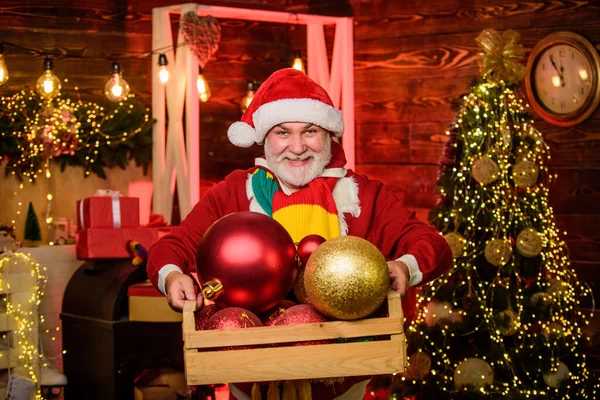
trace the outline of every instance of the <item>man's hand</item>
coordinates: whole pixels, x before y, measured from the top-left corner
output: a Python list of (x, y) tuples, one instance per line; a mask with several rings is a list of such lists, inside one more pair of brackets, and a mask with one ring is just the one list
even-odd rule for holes
[(165, 280), (165, 288), (168, 301), (172, 308), (179, 311), (183, 311), (184, 302), (185, 300), (196, 301), (196, 310), (202, 309), (203, 303), (203, 294), (195, 295), (193, 278), (177, 271), (173, 271), (168, 274)]
[(390, 284), (393, 290), (399, 293), (401, 297), (407, 294), (408, 289), (408, 285), (410, 277), (408, 266), (404, 261), (389, 261), (387, 262), (390, 273), (391, 284)]

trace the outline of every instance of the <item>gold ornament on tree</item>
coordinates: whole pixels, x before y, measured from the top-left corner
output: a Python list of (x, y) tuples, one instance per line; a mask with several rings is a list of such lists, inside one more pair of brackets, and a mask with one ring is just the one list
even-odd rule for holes
[(466, 241), (463, 236), (456, 232), (451, 232), (444, 235), (444, 237), (448, 244), (451, 250), (453, 258), (457, 258), (463, 255), (464, 250)]
[(533, 228), (529, 227), (522, 230), (517, 237), (516, 242), (516, 247), (520, 254), (526, 257), (531, 258), (538, 256), (542, 250), (542, 239), (539, 233)]
[(494, 380), (494, 373), (489, 363), (479, 358), (471, 357), (460, 363), (454, 372), (454, 380), (456, 389), (467, 388), (476, 391), (493, 384)]
[(514, 181), (516, 186), (520, 188), (525, 188), (533, 186), (537, 181), (539, 173), (538, 166), (532, 161), (525, 159), (516, 164), (513, 169), (513, 175)]
[(425, 324), (429, 327), (433, 327), (439, 324), (450, 324), (461, 323), (463, 320), (460, 310), (455, 310), (449, 302), (433, 300), (428, 303), (425, 318)]
[(506, 148), (510, 148), (512, 143), (512, 135), (511, 130), (507, 127), (502, 127), (500, 130), (501, 135), (503, 144)]
[(515, 84), (520, 82), (526, 74), (526, 67), (520, 62), (524, 58), (525, 52), (523, 46), (518, 43), (520, 36), (517, 32), (509, 29), (501, 33), (493, 29), (486, 29), (475, 39), (480, 48), (478, 63), (481, 74), (486, 77), (490, 82), (498, 82), (502, 80), (510, 84)]
[(483, 156), (474, 161), (471, 171), (473, 178), (482, 185), (486, 185), (495, 181), (499, 176), (500, 170), (496, 162), (488, 156)]
[(549, 387), (554, 388), (559, 388), (564, 380), (570, 378), (570, 372), (567, 366), (563, 362), (559, 362), (558, 366), (556, 371), (551, 371), (543, 374), (543, 380)]
[(513, 253), (511, 244), (507, 240), (501, 239), (492, 239), (486, 244), (484, 252), (484, 256), (489, 263), (497, 267), (501, 267), (505, 265), (511, 258)]
[(431, 363), (432, 361), (430, 355), (424, 352), (420, 351), (411, 355), (408, 362), (407, 374), (410, 379), (423, 379), (430, 373), (431, 369)]
[(373, 245), (365, 239), (352, 236), (344, 236), (327, 240), (314, 251), (307, 262), (304, 272), (304, 286), (309, 300), (321, 313), (334, 319), (345, 320), (352, 320), (365, 317), (373, 312), (382, 304), (388, 293), (390, 281), (387, 263), (382, 253)]
[(506, 336), (512, 336), (517, 332), (518, 328), (518, 323), (519, 319), (517, 313), (511, 309), (507, 309), (495, 314), (494, 318), (495, 320), (496, 328), (501, 335)]

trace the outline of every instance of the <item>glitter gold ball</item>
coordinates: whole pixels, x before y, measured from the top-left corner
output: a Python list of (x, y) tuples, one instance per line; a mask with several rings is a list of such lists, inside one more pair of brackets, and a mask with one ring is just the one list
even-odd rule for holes
[(491, 264), (495, 266), (500, 267), (504, 266), (510, 260), (512, 256), (512, 246), (508, 241), (500, 239), (493, 239), (486, 244), (484, 252), (485, 259)]
[(382, 303), (386, 297), (390, 285), (389, 270), (385, 258), (377, 248), (365, 239), (352, 236), (344, 236), (331, 239), (320, 245), (309, 258), (304, 273), (304, 282), (306, 293), (311, 302), (321, 313), (334, 319), (345, 320), (351, 320), (363, 318), (375, 311)]
[(450, 247), (453, 258), (457, 258), (463, 255), (465, 245), (465, 240), (463, 236), (456, 232), (451, 232), (444, 235), (444, 237)]
[(542, 240), (538, 232), (533, 228), (529, 227), (521, 231), (517, 237), (516, 243), (516, 247), (520, 254), (526, 257), (532, 258), (537, 256), (541, 253), (542, 249)]
[(486, 185), (493, 182), (498, 179), (500, 174), (500, 170), (496, 162), (488, 156), (484, 156), (474, 161), (471, 171), (471, 174), (476, 181), (483, 185)]
[(519, 162), (514, 166), (513, 175), (514, 181), (516, 186), (520, 188), (526, 188), (532, 186), (536, 183), (538, 179), (539, 171), (538, 166), (532, 161), (526, 159)]

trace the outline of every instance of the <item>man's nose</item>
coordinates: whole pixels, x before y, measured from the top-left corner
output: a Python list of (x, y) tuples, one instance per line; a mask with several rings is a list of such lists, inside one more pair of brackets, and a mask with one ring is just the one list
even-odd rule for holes
[(297, 135), (292, 135), (291, 139), (290, 137), (289, 147), (288, 147), (291, 152), (295, 154), (301, 154), (305, 152), (306, 148), (301, 135), (295, 134)]

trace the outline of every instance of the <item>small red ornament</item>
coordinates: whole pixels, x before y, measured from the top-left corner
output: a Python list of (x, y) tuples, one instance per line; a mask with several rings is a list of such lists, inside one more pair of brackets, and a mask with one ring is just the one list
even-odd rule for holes
[(264, 326), (272, 326), (277, 319), (288, 309), (298, 304), (294, 302), (289, 300), (283, 300), (278, 303), (276, 307), (263, 313), (261, 316), (261, 320)]
[(316, 249), (319, 245), (326, 241), (326, 239), (319, 235), (313, 234), (305, 237), (298, 243), (298, 247), (297, 251), (300, 262), (304, 265), (306, 264), (311, 255)]
[(203, 295), (221, 307), (240, 307), (257, 312), (263, 311), (273, 307), (284, 298), (294, 285), (297, 273), (296, 250), (292, 238), (282, 225), (268, 216), (253, 212), (238, 212), (223, 217), (214, 223), (205, 233), (200, 242), (196, 258), (198, 278), (201, 283)]
[(221, 309), (215, 304), (211, 304), (205, 306), (199, 311), (195, 313), (195, 330), (204, 330), (207, 322), (214, 314)]
[(223, 309), (217, 312), (206, 321), (205, 329), (210, 330), (212, 329), (217, 330), (226, 330), (262, 326), (260, 319), (252, 312), (242, 308), (236, 307), (232, 307)]
[[(288, 308), (274, 323), (274, 325), (293, 325), (324, 322), (328, 321), (328, 318), (318, 312), (314, 306), (309, 304), (301, 304)], [(324, 341), (320, 341), (300, 342), (294, 345), (306, 345), (325, 344), (331, 342), (326, 340)]]

